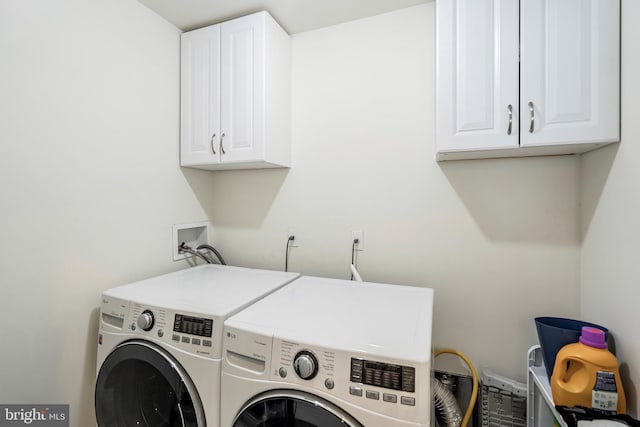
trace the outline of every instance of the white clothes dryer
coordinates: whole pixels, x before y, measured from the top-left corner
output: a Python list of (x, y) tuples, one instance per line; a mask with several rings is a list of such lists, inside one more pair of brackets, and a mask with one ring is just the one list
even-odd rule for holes
[(224, 326), (221, 407), (221, 427), (261, 427), (265, 426), (346, 427), (425, 427), (430, 425), (432, 408), (431, 395), (433, 289), (427, 288), (358, 282), (312, 277), (301, 277), (226, 320)]
[(133, 426), (164, 427), (219, 427), (221, 352), (223, 321), (229, 316), (297, 278), (298, 274), (216, 265), (203, 265), (107, 290), (102, 294), (97, 355), (97, 376), (95, 392), (95, 408), (98, 427), (129, 427)]

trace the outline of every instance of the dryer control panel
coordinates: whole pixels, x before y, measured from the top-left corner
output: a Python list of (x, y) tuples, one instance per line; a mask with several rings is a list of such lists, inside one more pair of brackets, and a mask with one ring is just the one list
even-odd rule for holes
[(270, 380), (286, 384), (285, 388), (293, 385), (307, 391), (335, 399), (407, 422), (417, 422), (428, 418), (430, 407), (430, 366), (428, 362), (412, 362), (394, 359), (383, 356), (328, 348), (274, 337), (270, 370)]
[(415, 382), (416, 376), (414, 367), (393, 364), (355, 358), (351, 358), (351, 366), (350, 379), (352, 382), (394, 390), (406, 392), (415, 392)]

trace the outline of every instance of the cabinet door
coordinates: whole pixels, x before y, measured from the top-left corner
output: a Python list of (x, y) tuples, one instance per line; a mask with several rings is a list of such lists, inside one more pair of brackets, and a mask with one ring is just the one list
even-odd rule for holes
[(221, 87), (222, 101), (221, 110), (222, 162), (246, 162), (264, 159), (264, 122), (265, 118), (264, 105), (264, 57), (265, 51), (264, 14), (254, 14), (221, 24)]
[(620, 4), (618, 0), (521, 0), (521, 146), (608, 142), (619, 141), (619, 70)]
[(181, 165), (186, 166), (219, 163), (220, 112), (220, 26), (216, 25), (182, 34), (181, 42)]
[(436, 5), (437, 37), (437, 90), (436, 127), (437, 151), (441, 153), (460, 151), (511, 148), (518, 147), (518, 2), (514, 0), (438, 0)]

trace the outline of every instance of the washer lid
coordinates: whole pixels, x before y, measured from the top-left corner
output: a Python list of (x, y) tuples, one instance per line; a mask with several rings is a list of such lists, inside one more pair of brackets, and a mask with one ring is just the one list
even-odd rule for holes
[(379, 355), (407, 361), (428, 362), (431, 356), (433, 289), (418, 287), (339, 280), (304, 276), (225, 321), (227, 326), (264, 334), (266, 330), (275, 337), (286, 340), (348, 351)]
[(154, 306), (224, 317), (236, 312), (265, 295), (288, 283), (298, 277), (298, 273), (292, 273), (209, 264), (186, 269), (107, 290), (104, 295)]

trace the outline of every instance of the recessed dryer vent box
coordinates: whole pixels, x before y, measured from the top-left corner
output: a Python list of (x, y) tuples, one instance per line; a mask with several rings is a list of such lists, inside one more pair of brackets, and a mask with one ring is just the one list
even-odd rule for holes
[(173, 226), (173, 260), (175, 261), (182, 260), (193, 255), (183, 253), (179, 253), (178, 247), (183, 242), (188, 246), (195, 250), (200, 244), (209, 244), (210, 240), (210, 223), (205, 221), (206, 222), (200, 222)]

